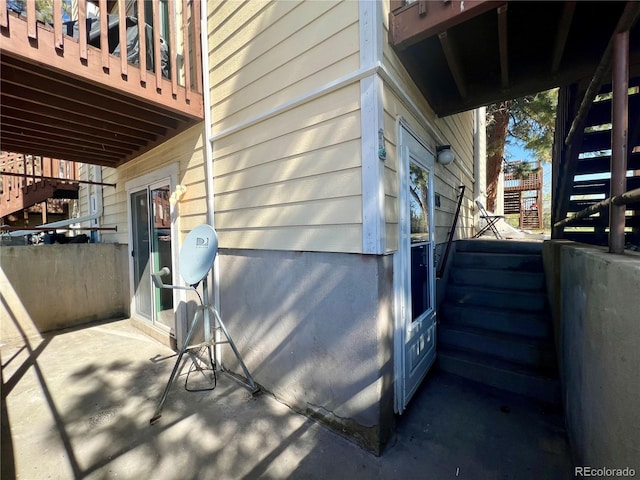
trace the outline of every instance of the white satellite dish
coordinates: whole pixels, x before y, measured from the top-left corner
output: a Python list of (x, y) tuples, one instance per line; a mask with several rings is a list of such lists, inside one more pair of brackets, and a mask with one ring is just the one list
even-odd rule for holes
[[(177, 374), (183, 355), (188, 351), (195, 349), (205, 348), (208, 352), (211, 369), (214, 373), (214, 386), (205, 390), (215, 389), (215, 372), (218, 362), (213, 359), (212, 347), (219, 343), (226, 343), (231, 347), (237, 359), (245, 374), (247, 381), (245, 385), (255, 395), (261, 390), (253, 379), (218, 312), (210, 302), (208, 293), (207, 276), (213, 265), (218, 249), (218, 239), (214, 227), (204, 224), (196, 227), (188, 234), (183, 243), (179, 254), (181, 276), (189, 287), (176, 285), (164, 284), (161, 277), (170, 274), (170, 268), (164, 267), (158, 271), (151, 274), (154, 285), (158, 288), (196, 291), (197, 286), (201, 281), (203, 294), (179, 353), (171, 375), (150, 423), (154, 423), (159, 419), (171, 386)], [(205, 342), (194, 345), (189, 345), (197, 324), (203, 320)], [(214, 329), (219, 329), (227, 341), (217, 341), (213, 338), (210, 317), (212, 313), (214, 320)], [(220, 363), (220, 369), (225, 370)], [(203, 370), (197, 366), (196, 370)], [(195, 366), (197, 360), (193, 360)]]
[(186, 284), (194, 286), (200, 283), (206, 276), (212, 267), (214, 261), (218, 250), (218, 240), (216, 232), (210, 225), (204, 224), (196, 227), (186, 237), (181, 248), (180, 255), (180, 272)]

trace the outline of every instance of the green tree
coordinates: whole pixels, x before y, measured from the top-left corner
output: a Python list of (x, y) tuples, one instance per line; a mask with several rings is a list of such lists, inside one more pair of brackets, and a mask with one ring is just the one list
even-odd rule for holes
[(506, 145), (510, 141), (521, 141), (525, 149), (530, 150), (535, 158), (543, 162), (551, 162), (557, 100), (557, 88), (532, 95), (492, 104), (487, 107), (487, 171), (486, 175), (487, 193), (487, 210), (495, 211), (498, 178), (502, 170)]
[[(53, 23), (53, 6), (54, 0), (35, 0), (35, 3), (37, 20), (44, 23)], [(34, 1), (32, 0), (14, 0), (14, 3), (20, 7), (22, 11), (26, 11), (26, 5), (27, 1)], [(68, 14), (70, 13), (70, 6), (68, 1), (64, 0), (62, 3), (62, 11)]]

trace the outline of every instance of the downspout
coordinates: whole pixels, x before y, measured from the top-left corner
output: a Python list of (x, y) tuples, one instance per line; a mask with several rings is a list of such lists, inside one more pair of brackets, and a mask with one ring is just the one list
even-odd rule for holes
[[(103, 215), (103, 185), (94, 185), (98, 189), (96, 192), (96, 211), (87, 215), (49, 223), (41, 225), (37, 228), (41, 228), (45, 227), (54, 229), (55, 228), (65, 227), (73, 224), (86, 222), (96, 220)], [(100, 183), (102, 179), (101, 174), (101, 167), (94, 165), (93, 168), (94, 171), (93, 176)], [(37, 231), (26, 229), (24, 230), (16, 231), (9, 234), (11, 236), (22, 236)], [(87, 201), (88, 209), (91, 210), (91, 185), (87, 190)], [(86, 174), (87, 181), (89, 179), (89, 170), (87, 167)]]
[[(202, 65), (203, 105), (204, 113), (205, 159), (204, 163), (205, 171), (207, 216), (207, 223), (215, 229), (214, 205), (213, 156), (213, 150), (211, 128), (211, 113), (210, 80), (208, 57), (209, 57), (208, 42), (208, 15), (207, 0), (200, 1), (200, 21)], [(214, 305), (220, 312), (219, 265), (219, 255), (217, 255), (212, 270), (209, 274), (209, 295), (213, 300)], [(217, 359), (221, 359), (221, 353), (220, 344), (216, 343), (216, 350), (215, 354)], [(219, 332), (216, 329), (216, 336)]]

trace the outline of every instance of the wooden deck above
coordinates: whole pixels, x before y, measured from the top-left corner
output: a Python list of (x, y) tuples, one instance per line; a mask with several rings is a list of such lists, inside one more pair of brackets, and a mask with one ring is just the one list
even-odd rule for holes
[[(7, 0), (0, 0), (0, 42), (1, 104), (0, 143), (2, 150), (114, 167), (123, 164), (203, 120), (202, 76), (200, 44), (200, 2), (196, 0), (178, 0), (162, 3), (157, 0), (137, 3), (137, 11), (125, 11), (125, 2), (94, 1), (100, 12), (108, 12), (92, 19), (87, 16), (87, 0), (79, 0), (77, 21), (62, 22), (62, 1), (54, 0), (52, 21), (46, 24), (37, 20), (35, 2), (26, 2), (27, 12), (7, 12)], [(136, 36), (135, 47), (140, 50), (127, 52), (127, 43), (131, 43), (132, 27)], [(155, 23), (168, 31), (167, 40), (160, 39), (160, 28), (151, 28)], [(163, 58), (161, 69), (153, 60)], [(146, 24), (138, 33), (137, 24)], [(129, 42), (119, 42), (119, 38), (128, 38)], [(161, 12), (162, 5), (170, 11)]]
[(640, 24), (631, 22), (640, 8), (640, 2), (585, 2), (566, 1), (548, 2), (492, 0), (390, 0), (389, 33), (388, 40), (411, 77), (437, 115), (445, 116), (508, 99), (516, 98), (559, 86), (572, 84), (592, 77), (617, 26), (628, 21), (632, 24), (630, 47), (630, 71), (640, 71)]

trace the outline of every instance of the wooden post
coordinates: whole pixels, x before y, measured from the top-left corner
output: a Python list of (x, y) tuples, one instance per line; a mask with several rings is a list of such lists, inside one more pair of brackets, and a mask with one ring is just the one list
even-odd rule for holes
[(108, 70), (109, 68), (109, 55), (108, 32), (108, 19), (107, 0), (99, 0), (100, 18), (100, 44), (102, 64), (103, 69)]
[(188, 9), (187, 0), (182, 0), (182, 17), (183, 39), (183, 63), (185, 87), (185, 97), (188, 102), (191, 97), (191, 85), (190, 62), (189, 34), (188, 23)]
[(86, 61), (88, 57), (87, 46), (87, 33), (86, 10), (86, 0), (78, 0), (78, 7), (79, 11), (78, 15), (79, 37), (79, 54), (81, 59)]
[(64, 50), (64, 38), (62, 26), (62, 0), (54, 0), (53, 4), (54, 38), (54, 47), (59, 50)]
[(178, 90), (177, 85), (177, 54), (176, 35), (175, 31), (176, 27), (175, 20), (176, 22), (176, 7), (175, 2), (171, 1), (169, 2), (169, 34), (170, 38), (169, 40), (170, 62), (172, 93), (175, 96)]
[(201, 37), (200, 12), (200, 0), (193, 0), (192, 23), (194, 26), (194, 40), (195, 54), (194, 56), (196, 81), (195, 81), (197, 93), (202, 93), (203, 89), (202, 85), (203, 83), (202, 61), (201, 42), (200, 35)]
[(35, 1), (27, 1), (27, 32), (28, 38), (33, 39), (37, 39), (37, 27), (36, 8)]
[(0, 0), (0, 27), (4, 28), (8, 28), (8, 22), (7, 9), (6, 0)]
[(138, 23), (139, 39), (139, 52), (140, 82), (146, 85), (146, 75), (147, 71), (146, 58), (146, 25), (144, 9), (144, 2), (140, 0), (137, 4)]
[[(615, 197), (624, 193), (626, 189), (627, 151), (628, 129), (628, 105), (629, 45), (629, 31), (615, 33), (614, 42), (612, 81), (613, 92), (612, 107), (612, 120), (611, 143), (612, 147), (611, 162), (611, 174), (610, 197)], [(611, 204), (610, 208), (609, 231), (609, 253), (624, 254), (625, 234), (625, 215), (626, 207)]]
[(156, 90), (161, 90), (162, 86), (161, 52), (160, 45), (160, 16), (159, 14), (160, 4), (158, 0), (154, 0), (152, 3), (153, 21), (153, 34), (154, 56), (154, 65), (156, 85)]
[(45, 201), (41, 203), (41, 210), (42, 224), (46, 224), (48, 220), (47, 221), (48, 213), (47, 206), (48, 204), (46, 200)]
[(121, 75), (125, 77), (128, 75), (127, 43), (126, 28), (126, 17), (125, 0), (118, 0), (119, 22), (119, 36), (120, 54), (121, 60), (120, 65), (121, 71)]

